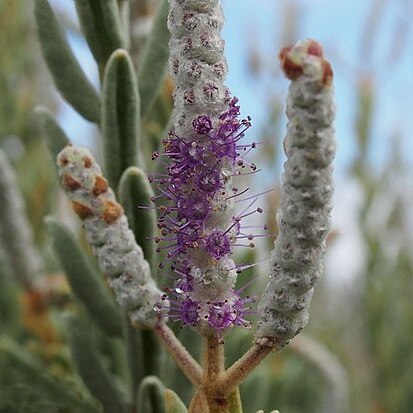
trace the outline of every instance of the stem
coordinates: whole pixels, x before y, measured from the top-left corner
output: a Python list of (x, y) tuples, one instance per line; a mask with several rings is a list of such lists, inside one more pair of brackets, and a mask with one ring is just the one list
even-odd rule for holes
[(195, 394), (189, 406), (188, 413), (210, 413), (210, 411), (206, 397), (204, 392), (200, 390), (198, 390)]
[(212, 385), (217, 379), (224, 371), (224, 346), (220, 342), (216, 334), (212, 333), (204, 336), (204, 368), (202, 382), (204, 388), (206, 389)]
[(261, 339), (259, 343), (255, 343), (248, 351), (225, 372), (221, 375), (215, 383), (215, 388), (219, 390), (220, 393), (226, 393), (241, 383), (260, 363), (267, 355), (278, 348), (271, 340), (265, 339)]
[(202, 386), (202, 390), (207, 402), (210, 411), (218, 413), (222, 411), (221, 407), (226, 405), (226, 400), (224, 395), (215, 384), (220, 375), (224, 372), (225, 368), (224, 363), (224, 347), (214, 332), (207, 332), (204, 336), (204, 352)]
[(167, 350), (190, 381), (197, 387), (201, 386), (202, 380), (202, 369), (201, 367), (177, 338), (171, 329), (163, 323), (160, 323), (156, 326), (154, 331), (161, 341)]

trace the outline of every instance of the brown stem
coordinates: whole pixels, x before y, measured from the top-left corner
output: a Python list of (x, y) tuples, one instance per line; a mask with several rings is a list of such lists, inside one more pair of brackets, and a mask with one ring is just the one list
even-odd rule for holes
[(177, 338), (171, 329), (163, 323), (159, 323), (155, 328), (155, 332), (167, 350), (190, 381), (197, 387), (201, 386), (202, 380), (202, 369), (201, 367)]
[(188, 413), (210, 413), (210, 411), (205, 393), (201, 390), (198, 390), (195, 394), (190, 404), (188, 409)]
[(216, 388), (222, 393), (226, 393), (240, 384), (269, 353), (276, 349), (274, 343), (267, 339), (261, 339), (260, 343), (255, 343), (247, 352), (226, 371), (222, 373), (215, 383)]
[(203, 377), (202, 382), (205, 389), (211, 387), (211, 384), (215, 382), (219, 376), (224, 370), (224, 345), (220, 341), (214, 332), (204, 336), (204, 349), (203, 372)]
[(204, 392), (208, 407), (210, 412), (217, 413), (228, 413), (230, 405), (230, 395), (222, 391), (216, 384), (218, 379), (225, 372), (224, 357), (224, 346), (220, 339), (217, 337), (216, 332), (210, 332), (204, 335), (204, 356), (203, 365), (204, 372), (202, 382), (202, 387), (200, 390)]

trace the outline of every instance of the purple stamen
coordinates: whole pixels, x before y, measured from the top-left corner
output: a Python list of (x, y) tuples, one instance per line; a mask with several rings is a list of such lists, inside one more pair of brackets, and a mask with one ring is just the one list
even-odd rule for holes
[[(238, 100), (234, 98), (229, 101), (229, 108), (218, 117), (201, 115), (192, 120), (193, 133), (186, 136), (179, 136), (171, 131), (168, 138), (163, 140), (164, 154), (154, 153), (152, 157), (165, 166), (166, 174), (151, 174), (150, 180), (158, 186), (159, 194), (153, 197), (153, 201), (163, 198), (166, 204), (156, 207), (159, 211), (158, 227), (163, 235), (153, 238), (155, 242), (168, 242), (172, 244), (158, 246), (157, 251), (168, 250), (167, 258), (174, 260), (171, 269), (174, 281), (174, 290), (169, 290), (171, 305), (169, 316), (174, 321), (181, 321), (183, 326), (195, 326), (201, 323), (208, 325), (219, 333), (234, 325), (246, 326), (250, 324), (243, 318), (248, 312), (245, 304), (250, 302), (250, 298), (242, 299), (229, 283), (228, 291), (222, 293), (226, 299), (219, 301), (200, 300), (199, 295), (194, 295), (200, 282), (198, 272), (203, 270), (193, 258), (207, 254), (205, 262), (213, 269), (223, 258), (230, 260), (233, 247), (241, 244), (235, 244), (237, 238), (246, 238), (250, 240), (259, 235), (240, 234), (240, 219), (262, 210), (258, 208), (251, 212), (247, 212), (256, 201), (258, 196), (237, 216), (232, 218), (233, 222), (225, 229), (228, 218), (221, 223), (219, 216), (221, 208), (225, 209), (225, 202), (232, 198), (241, 196), (247, 192), (249, 188), (242, 191), (232, 187), (233, 195), (224, 197), (228, 191), (228, 181), (231, 176), (249, 175), (250, 173), (235, 172), (237, 167), (248, 167), (256, 171), (256, 166), (243, 158), (256, 144), (241, 145), (237, 142), (243, 138), (245, 131), (251, 126), (250, 119), (238, 120), (239, 111)], [(212, 84), (206, 92), (209, 97), (216, 94)], [(237, 151), (244, 151), (242, 158)], [(190, 96), (187, 92), (187, 104)], [(255, 246), (251, 242), (247, 247)]]

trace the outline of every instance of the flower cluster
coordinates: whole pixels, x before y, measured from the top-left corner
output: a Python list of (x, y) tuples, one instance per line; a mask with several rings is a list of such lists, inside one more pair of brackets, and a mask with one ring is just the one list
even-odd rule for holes
[[(156, 179), (151, 176), (150, 180), (159, 182), (163, 196), (172, 201), (171, 206), (164, 207), (158, 223), (158, 227), (162, 230), (163, 240), (174, 241), (168, 256), (170, 258), (187, 253), (190, 248), (204, 248), (212, 259), (218, 260), (231, 252), (231, 236), (233, 228), (227, 230), (215, 229), (207, 233), (205, 231), (206, 224), (214, 211), (214, 200), (219, 191), (221, 196), (226, 195), (226, 182), (232, 175), (232, 169), (237, 164), (244, 166), (244, 160), (240, 157), (239, 148), (237, 141), (242, 137), (244, 132), (250, 125), (248, 120), (238, 121), (239, 108), (235, 98), (231, 101), (229, 110), (220, 117), (221, 123), (215, 131), (212, 127), (212, 122), (208, 116), (200, 116), (193, 120), (193, 130), (204, 138), (202, 140), (188, 141), (171, 132), (169, 139), (164, 140), (165, 153), (171, 161), (167, 166), (167, 176)], [(153, 158), (157, 158), (160, 154), (154, 153)], [(170, 218), (173, 212), (174, 219)], [(236, 232), (238, 227), (234, 226)]]
[(169, 0), (168, 27), (171, 33), (170, 46), (170, 72), (175, 84), (173, 118), (173, 130), (164, 142), (164, 153), (155, 153), (153, 157), (164, 163), (166, 173), (152, 176), (151, 180), (158, 186), (157, 206), (161, 211), (158, 224), (161, 235), (154, 240), (159, 243), (158, 251), (167, 250), (167, 258), (172, 261), (172, 270), (177, 277), (171, 295), (176, 297), (171, 303), (170, 318), (180, 321), (185, 325), (211, 328), (219, 332), (233, 325), (245, 325), (246, 304), (252, 300), (240, 297), (240, 291), (234, 291), (238, 270), (232, 258), (232, 252), (239, 238), (248, 238), (247, 246), (253, 246), (252, 237), (242, 232), (240, 219), (257, 211), (250, 211), (251, 204), (238, 216), (235, 212), (235, 200), (246, 191), (239, 191), (233, 184), (233, 176), (254, 173), (256, 166), (248, 163), (243, 156), (256, 145), (241, 145), (240, 140), (250, 125), (250, 119), (240, 120), (237, 99), (232, 97), (224, 82), (228, 67), (224, 54), (224, 42), (221, 35), (224, 19), (220, 0)]
[[(232, 289), (236, 276), (235, 266), (231, 258), (232, 250), (241, 230), (240, 223), (242, 216), (233, 216), (233, 200), (237, 195), (238, 189), (231, 186), (233, 176), (241, 174), (246, 167), (255, 172), (256, 166), (248, 163), (240, 155), (255, 144), (243, 145), (239, 143), (245, 132), (250, 126), (250, 119), (239, 120), (239, 108), (236, 97), (229, 102), (228, 110), (219, 116), (217, 125), (213, 125), (212, 119), (205, 114), (194, 118), (192, 124), (196, 139), (188, 139), (171, 132), (169, 138), (164, 140), (165, 153), (154, 153), (153, 158), (167, 157), (166, 168), (166, 175), (151, 176), (150, 180), (158, 185), (160, 195), (167, 202), (160, 207), (161, 213), (157, 224), (162, 234), (154, 240), (159, 243), (164, 240), (169, 245), (158, 247), (158, 251), (168, 249), (167, 258), (173, 260), (172, 270), (178, 275), (174, 291), (176, 299), (170, 315), (182, 321), (184, 325), (194, 326), (203, 321), (215, 329), (225, 329), (233, 325), (246, 325), (245, 314), (247, 310), (244, 305), (252, 299), (241, 298), (239, 292)], [(224, 294), (214, 291), (220, 277)], [(227, 227), (222, 229), (222, 219), (219, 215), (232, 214), (225, 220)]]

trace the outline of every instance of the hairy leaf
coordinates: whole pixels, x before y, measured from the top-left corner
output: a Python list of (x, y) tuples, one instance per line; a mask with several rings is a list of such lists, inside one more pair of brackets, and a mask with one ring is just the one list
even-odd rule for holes
[(165, 388), (161, 381), (157, 377), (153, 376), (147, 376), (142, 382), (139, 389), (139, 394), (138, 398), (139, 402), (138, 407), (139, 407), (138, 411), (141, 413), (166, 413), (165, 408), (163, 392), (164, 392)]
[(106, 67), (103, 86), (103, 96), (102, 129), (104, 141), (104, 157), (105, 171), (111, 187), (115, 189), (123, 172), (127, 167), (136, 165), (139, 159), (140, 135), (141, 126), (140, 117), (140, 99), (137, 90), (136, 78), (131, 60), (127, 52), (123, 50), (117, 50), (112, 54)]
[(58, 154), (64, 147), (70, 143), (70, 142), (66, 135), (57, 122), (52, 114), (51, 114), (46, 107), (39, 106), (34, 110), (40, 122), (45, 139), (47, 145), (49, 149), (54, 162)]
[(169, 389), (164, 390), (165, 406), (166, 413), (186, 413), (187, 411), (186, 407), (179, 397), (176, 393)]
[(72, 357), (79, 374), (92, 395), (101, 402), (105, 413), (127, 413), (126, 404), (121, 394), (114, 384), (114, 380), (107, 371), (100, 360), (101, 356), (97, 353), (96, 348), (87, 325), (78, 317), (71, 315), (68, 319), (70, 335), (69, 337)]
[(92, 122), (98, 123), (100, 119), (100, 97), (98, 93), (86, 77), (83, 71), (75, 57), (68, 43), (64, 33), (54, 13), (47, 0), (35, 0), (35, 15), (37, 26), (39, 39), (44, 56), (57, 88), (68, 103), (72, 105), (76, 111), (86, 119)]
[(141, 111), (143, 117), (148, 114), (161, 86), (166, 71), (169, 54), (169, 47), (168, 47), (170, 35), (167, 25), (168, 5), (168, 0), (162, 0), (161, 4), (154, 21), (152, 31), (148, 39), (143, 53), (142, 62), (138, 72), (138, 76), (139, 90), (141, 98)]
[(60, 407), (69, 407), (75, 411), (81, 413), (98, 413), (99, 411), (97, 407), (93, 401), (82, 396), (64, 382), (58, 379), (50, 373), (40, 359), (30, 353), (21, 345), (8, 337), (3, 336), (0, 341), (0, 355), (6, 356), (12, 364), (14, 369), (18, 370), (24, 373), (27, 377), (31, 377), (35, 386), (40, 387), (46, 391), (50, 400), (60, 400)]
[(129, 167), (122, 175), (119, 185), (119, 200), (123, 207), (128, 218), (129, 225), (135, 235), (136, 240), (143, 250), (145, 258), (151, 265), (152, 274), (156, 275), (156, 269), (157, 255), (155, 249), (155, 243), (153, 238), (156, 233), (156, 224), (157, 216), (150, 198), (154, 196), (152, 188), (145, 174), (140, 168), (134, 167)]
[(52, 217), (46, 217), (45, 222), (56, 254), (61, 264), (75, 296), (82, 302), (96, 323), (108, 334), (112, 336), (122, 336), (122, 321), (119, 311), (106, 288), (86, 256), (80, 248), (71, 234), (68, 229)]
[(116, 0), (75, 0), (76, 9), (78, 14), (82, 31), (85, 36), (93, 55), (100, 66), (104, 66), (112, 53), (117, 49), (121, 48), (125, 48), (124, 34), (121, 25), (118, 5)]

